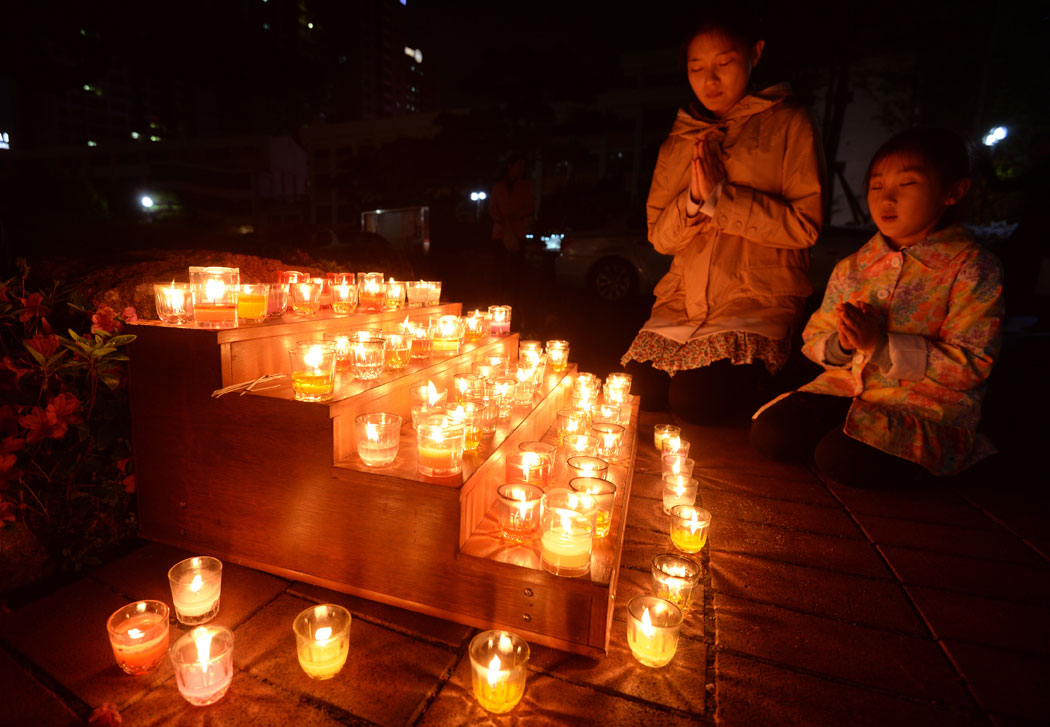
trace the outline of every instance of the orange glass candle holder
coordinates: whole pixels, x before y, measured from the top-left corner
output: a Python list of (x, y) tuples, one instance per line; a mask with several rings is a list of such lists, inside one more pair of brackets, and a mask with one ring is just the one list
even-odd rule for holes
[(205, 267), (190, 266), (189, 271), (190, 283), (193, 294), (194, 323), (197, 327), (219, 329), (236, 327), (238, 322), (237, 299), (239, 282), (239, 268)]
[(151, 672), (162, 662), (168, 651), (170, 627), (168, 606), (163, 601), (145, 600), (129, 604), (115, 611), (108, 619), (107, 626), (111, 646), (118, 665), (126, 674), (135, 675)]

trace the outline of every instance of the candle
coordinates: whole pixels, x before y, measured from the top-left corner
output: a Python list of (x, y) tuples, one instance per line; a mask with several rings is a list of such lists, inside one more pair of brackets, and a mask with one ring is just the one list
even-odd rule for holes
[(335, 376), (336, 348), (334, 343), (320, 341), (303, 341), (295, 344), (289, 352), (291, 363), (293, 392), (296, 401), (317, 402), (330, 400), (334, 394)]
[(160, 601), (146, 600), (126, 605), (113, 613), (107, 621), (107, 628), (112, 649), (118, 665), (127, 674), (135, 675), (150, 672), (158, 666), (168, 652), (169, 636), (168, 606)]
[(509, 455), (506, 460), (506, 482), (511, 483), (519, 483), (535, 485), (544, 488), (549, 487), (551, 467), (550, 460), (543, 455), (533, 452), (522, 452), (518, 451)]
[(594, 456), (576, 455), (568, 458), (567, 463), (571, 477), (597, 477), (601, 479), (607, 479), (608, 469), (608, 463), (604, 460)]
[(540, 507), (543, 492), (540, 487), (527, 484), (507, 484), (498, 488), (497, 493), (499, 527), (503, 538), (517, 542), (527, 542), (531, 540), (539, 523)]
[(332, 604), (322, 604), (305, 609), (297, 615), (293, 622), (293, 632), (296, 638), (298, 660), (302, 669), (311, 679), (322, 680), (332, 678), (341, 671), (347, 659), (349, 648), (349, 635), (352, 619), (348, 610), (340, 606)]
[(383, 306), (385, 310), (398, 310), (404, 307), (406, 292), (405, 284), (391, 277), (386, 285), (384, 302)]
[(440, 304), (440, 299), (442, 287), (442, 281), (426, 281), (426, 305), (433, 306)]
[(484, 407), (476, 402), (468, 401), (461, 401), (450, 406), (446, 409), (452, 420), (463, 425), (464, 437), (464, 451), (474, 452), (478, 450), (483, 436), (482, 420)]
[(205, 706), (215, 703), (224, 696), (230, 685), (233, 675), (233, 632), (221, 626), (200, 626), (188, 632), (178, 639), (171, 649), (170, 656), (175, 672), (178, 689), (182, 695), (192, 706)]
[(432, 331), (432, 354), (443, 355), (452, 355), (459, 353), (463, 332), (463, 326), (462, 321), (458, 316), (446, 315), (438, 319)]
[(400, 333), (383, 333), (384, 345), (384, 369), (390, 371), (402, 371), (407, 368), (411, 360), (409, 338)]
[(620, 457), (622, 443), (625, 431), (623, 426), (613, 423), (597, 423), (592, 426), (592, 434), (598, 441), (598, 447), (597, 456), (608, 461), (613, 461)]
[(469, 646), (473, 692), (480, 705), (489, 712), (504, 713), (513, 709), (523, 696), (530, 653), (528, 645), (520, 636), (506, 631), (486, 631), (475, 636)]
[(690, 554), (699, 552), (706, 545), (707, 531), (711, 521), (711, 515), (706, 510), (689, 505), (677, 505), (671, 509), (670, 535), (673, 545), (680, 550)]
[(491, 335), (506, 335), (510, 333), (511, 315), (512, 311), (510, 306), (503, 306), (495, 305), (488, 308)]
[(241, 284), (238, 291), (237, 302), (238, 317), (240, 321), (252, 323), (261, 322), (266, 318), (270, 285), (266, 284)]
[(458, 373), (453, 376), (453, 387), (457, 401), (462, 401), (466, 400), (467, 392), (471, 389), (477, 386), (482, 377), (472, 373)]
[(568, 457), (580, 455), (593, 458), (597, 455), (598, 442), (597, 438), (586, 434), (567, 434), (564, 439), (564, 445)]
[(680, 436), (680, 427), (672, 424), (659, 424), (654, 426), (654, 445), (657, 451), (662, 451), (664, 440), (672, 436)]
[(358, 277), (358, 308), (363, 311), (378, 311), (382, 309), (385, 301), (386, 293), (383, 273), (360, 273)]
[(592, 498), (581, 496), (566, 489), (555, 488), (543, 496), (541, 520), (541, 565), (547, 571), (559, 576), (574, 577), (585, 575), (589, 570), (596, 507)]
[(359, 379), (369, 381), (379, 378), (382, 373), (385, 361), (385, 341), (381, 334), (362, 335), (351, 340), (350, 345), (349, 359), (354, 376)]
[(356, 308), (357, 302), (357, 288), (356, 284), (345, 281), (333, 281), (330, 287), (331, 292), (333, 313), (337, 316), (346, 316), (352, 314)]
[(661, 667), (669, 663), (675, 655), (683, 616), (681, 610), (673, 604), (654, 596), (637, 596), (629, 602), (627, 630), (628, 642), (634, 657), (644, 665), (652, 667)]
[(217, 615), (220, 603), (222, 564), (217, 558), (205, 556), (184, 559), (171, 567), (168, 574), (174, 607), (178, 620), (185, 625), (196, 625), (208, 622)]
[(358, 453), (363, 462), (370, 467), (385, 466), (393, 462), (397, 455), (399, 447), (402, 418), (394, 413), (375, 412), (358, 415), (355, 419)]
[(414, 308), (422, 307), (426, 303), (427, 287), (426, 281), (408, 281), (406, 284), (407, 307)]
[(568, 409), (558, 411), (557, 418), (558, 446), (562, 446), (567, 435), (584, 433), (589, 426), (588, 417), (586, 412)]
[(699, 580), (700, 566), (688, 558), (672, 554), (665, 554), (656, 555), (652, 561), (653, 592), (655, 596), (671, 602), (684, 612), (690, 608), (695, 590)]
[(464, 425), (443, 416), (431, 416), (417, 424), (418, 471), (424, 475), (437, 477), (457, 474), (462, 471), (462, 457), (464, 446)]
[(494, 368), (489, 362), (476, 362), (472, 364), (472, 373), (483, 379), (492, 379), (494, 374)]
[(410, 336), (410, 355), (412, 359), (423, 359), (427, 358), (431, 355), (432, 345), (432, 340), (430, 331), (428, 326), (422, 325), (417, 325), (410, 322), (407, 317), (402, 327), (406, 334)]
[(483, 336), (487, 330), (487, 315), (480, 312), (480, 310), (475, 310), (464, 318), (465, 332), (465, 336), (468, 341), (473, 341)]
[(293, 313), (299, 316), (314, 316), (319, 312), (321, 303), (321, 285), (313, 281), (306, 280), (290, 284), (290, 301)]
[(594, 499), (598, 508), (596, 517), (595, 530), (595, 537), (600, 538), (606, 537), (610, 533), (612, 512), (617, 487), (612, 483), (597, 477), (578, 477), (570, 480), (569, 487), (574, 492), (588, 495)]
[(695, 465), (695, 461), (689, 457), (675, 454), (673, 455), (666, 455), (661, 458), (662, 464), (662, 475), (672, 474), (679, 475), (692, 476)]
[(515, 379), (507, 377), (502, 377), (495, 380), (494, 385), (499, 404), (499, 417), (503, 418), (508, 416), (513, 408), (515, 400), (517, 383)]
[(672, 508), (677, 505), (693, 505), (696, 498), (698, 486), (698, 479), (682, 474), (668, 474), (663, 476), (664, 486), (662, 496), (664, 514), (670, 514)]
[(690, 443), (682, 438), (677, 434), (671, 434), (663, 440), (661, 447), (661, 452), (663, 456), (671, 454), (678, 454), (684, 456), (688, 456), (690, 447)]
[(190, 266), (189, 273), (193, 298), (194, 320), (197, 327), (210, 328), (236, 328), (238, 319), (237, 308), (237, 291), (239, 283), (239, 268)]
[(154, 284), (155, 303), (159, 319), (165, 323), (181, 325), (193, 320), (193, 298), (191, 286), (186, 283), (176, 283), (172, 281), (170, 285), (162, 284)]
[(564, 340), (550, 340), (546, 342), (547, 356), (551, 371), (555, 373), (562, 373), (567, 370), (569, 353), (569, 342)]

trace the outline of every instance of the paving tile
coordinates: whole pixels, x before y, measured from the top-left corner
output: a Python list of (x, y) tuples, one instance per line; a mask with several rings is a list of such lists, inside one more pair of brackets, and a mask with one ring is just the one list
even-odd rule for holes
[(0, 649), (0, 702), (3, 706), (0, 715), (0, 725), (47, 725), (57, 727), (71, 727), (83, 725), (82, 720), (60, 699), (31, 676), (4, 651)]
[(875, 543), (882, 545), (895, 545), (987, 560), (998, 560), (1040, 566), (1045, 562), (1030, 548), (1004, 529), (992, 530), (975, 530), (971, 528), (903, 520), (862, 514), (857, 514), (857, 520)]
[(701, 480), (701, 490), (720, 489), (747, 497), (764, 497), (799, 503), (836, 507), (841, 506), (823, 484), (808, 468), (798, 464), (765, 462), (753, 452), (736, 452), (739, 458), (735, 464), (728, 464), (722, 468), (708, 467), (706, 461), (698, 460), (693, 474)]
[(850, 625), (824, 618), (748, 601), (717, 593), (714, 597), (717, 632), (717, 646), (779, 664), (875, 687), (900, 694), (968, 708), (977, 706), (961, 684), (957, 673), (937, 643), (931, 638), (920, 638), (857, 625)]
[(636, 471), (632, 480), (631, 487), (631, 496), (632, 504), (636, 498), (646, 498), (650, 500), (662, 501), (662, 493), (663, 485), (662, 476), (658, 468), (655, 473), (640, 472)]
[(845, 505), (849, 511), (868, 515), (986, 530), (999, 528), (994, 521), (954, 491), (938, 489), (925, 489), (909, 491), (884, 491), (852, 488), (830, 483), (829, 488)]
[(782, 606), (792, 609), (856, 623), (924, 636), (929, 634), (898, 583), (837, 573), (723, 552), (712, 552), (710, 558), (711, 580), (715, 592)]
[(972, 711), (949, 707), (939, 707), (924, 701), (915, 701), (860, 687), (849, 686), (781, 668), (720, 651), (716, 656), (716, 684), (717, 704), (716, 723), (722, 727), (754, 727), (758, 725), (804, 725), (808, 727), (885, 727), (889, 725), (922, 725), (926, 727), (963, 727), (980, 725), (987, 726), (986, 718)]
[(657, 499), (640, 496), (632, 490), (626, 521), (629, 528), (636, 528), (661, 532), (669, 532), (669, 516), (662, 511), (662, 499)]
[(709, 540), (711, 550), (741, 553), (783, 562), (812, 566), (877, 578), (890, 578), (891, 574), (881, 557), (867, 541), (841, 538), (769, 526), (727, 518), (717, 518), (712, 517)]
[(1050, 608), (990, 598), (961, 594), (909, 585), (908, 590), (938, 637), (945, 639), (957, 639), (992, 646), (1010, 648), (1050, 655)]
[(299, 666), (292, 628), (293, 617), (314, 602), (282, 594), (235, 631), (238, 647), (234, 653), (237, 666), (287, 691), (331, 704), (342, 710), (383, 725), (401, 725), (411, 721), (428, 698), (435, 694), (443, 674), (455, 664), (456, 656), (451, 650), (425, 643), (360, 619), (353, 619), (350, 635), (350, 652), (346, 665), (338, 675), (330, 680), (318, 681), (309, 679)]
[(227, 692), (220, 701), (205, 707), (191, 706), (180, 694), (173, 678), (121, 712), (123, 724), (138, 727), (214, 727), (256, 727), (260, 725), (294, 725), (298, 727), (337, 727), (354, 721), (337, 719), (343, 715), (331, 716), (328, 706), (289, 694), (242, 671), (236, 671)]
[(698, 719), (665, 710), (656, 705), (623, 698), (539, 673), (530, 671), (521, 702), (505, 715), (490, 714), (479, 706), (472, 693), (469, 657), (464, 657), (454, 673), (418, 723), (418, 727), (496, 727), (502, 725), (513, 725), (517, 727), (579, 727), (599, 724), (605, 727), (682, 727), (698, 725)]
[(704, 678), (706, 659), (706, 645), (701, 641), (680, 637), (675, 658), (666, 667), (652, 668), (643, 665), (634, 659), (627, 642), (625, 623), (614, 622), (608, 652), (603, 659), (593, 659), (537, 645), (533, 646), (530, 664), (536, 670), (557, 675), (560, 679), (579, 684), (594, 686), (645, 701), (696, 714), (702, 714), (705, 706)]
[(639, 570), (645, 571), (650, 568), (653, 556), (665, 552), (676, 552), (670, 540), (669, 529), (665, 532), (657, 532), (652, 530), (628, 527), (626, 529), (625, 537), (621, 553), (621, 565)]
[[(614, 622), (627, 623), (627, 606), (631, 599), (637, 596), (652, 594), (652, 581), (650, 573), (627, 568), (621, 568), (619, 576), (613, 616)], [(703, 608), (703, 585), (701, 582), (694, 592), (694, 602), (691, 608), (685, 612), (681, 632), (683, 636), (694, 639), (703, 640), (705, 635)], [(613, 628), (622, 628), (614, 624)]]
[[(1050, 558), (1050, 530), (1047, 513), (1050, 513), (1050, 493), (1037, 487), (1005, 489), (997, 479), (993, 486), (973, 487), (965, 490), (965, 497), (976, 505), (986, 510), (993, 516), (1024, 538), (1040, 551), (1044, 558)], [(1026, 479), (1031, 476), (1028, 472), (1022, 475)]]
[(882, 552), (905, 584), (930, 586), (982, 596), (995, 597), (1037, 604), (1050, 604), (1050, 565), (1036, 567), (1008, 562), (979, 560), (974, 558), (894, 546), (881, 546)]
[(703, 488), (704, 508), (711, 512), (714, 520), (730, 517), (738, 520), (852, 539), (864, 539), (863, 535), (849, 516), (837, 505), (833, 507), (812, 505), (760, 497), (745, 497), (734, 492), (713, 488)]
[(1050, 693), (1047, 689), (1047, 677), (1050, 673), (1050, 658), (947, 640), (946, 646), (985, 709), (1034, 720), (1046, 720), (1050, 710)]
[(472, 636), (474, 630), (470, 627), (351, 595), (335, 591), (311, 584), (296, 582), (289, 589), (288, 593), (320, 603), (332, 603), (344, 606), (355, 616), (359, 615), (370, 621), (405, 634), (458, 647)]
[[(153, 673), (137, 676), (128, 676), (117, 666), (109, 642), (106, 623), (110, 615), (129, 601), (101, 584), (84, 578), (15, 612), (0, 623), (0, 637), (89, 705), (97, 706), (105, 702), (123, 705), (173, 675), (170, 663), (166, 658)], [(181, 632), (173, 628), (171, 632), (172, 642)]]
[[(161, 600), (172, 606), (171, 594), (167, 573), (171, 566), (185, 558), (208, 553), (195, 553), (159, 543), (149, 543), (143, 547), (95, 571), (90, 577), (135, 600), (148, 599)], [(233, 629), (261, 607), (287, 588), (289, 582), (263, 572), (224, 561), (219, 614), (214, 618), (215, 623)]]

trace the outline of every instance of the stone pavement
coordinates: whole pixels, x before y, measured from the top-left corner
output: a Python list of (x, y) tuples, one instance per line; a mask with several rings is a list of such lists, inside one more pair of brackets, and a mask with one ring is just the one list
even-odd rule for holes
[[(1050, 544), (1039, 504), (990, 482), (959, 491), (870, 493), (824, 484), (803, 466), (763, 462), (747, 447), (746, 430), (684, 428), (701, 480), (701, 499), (714, 518), (704, 566), (704, 606), (687, 615), (677, 657), (661, 670), (635, 663), (625, 642), (624, 606), (633, 596), (649, 590), (650, 558), (671, 548), (659, 499), (658, 458), (647, 433), (667, 416), (643, 414), (610, 654), (600, 662), (534, 645), (524, 700), (508, 716), (491, 716), (479, 708), (471, 693), (467, 644), (476, 630), (226, 563), (219, 623), (234, 629), (236, 673), (230, 691), (217, 705), (191, 708), (178, 693), (169, 662), (149, 676), (127, 677), (115, 666), (104, 629), (107, 615), (126, 602), (150, 597), (170, 602), (165, 571), (188, 553), (151, 543), (0, 620), (0, 725), (80, 725), (97, 705), (113, 702), (127, 725), (584, 725), (995, 725), (1015, 727), (1049, 719), (1046, 685), (1050, 669)], [(313, 602), (343, 603), (353, 614), (350, 659), (336, 679), (310, 681), (298, 666), (291, 626), (294, 615)]]

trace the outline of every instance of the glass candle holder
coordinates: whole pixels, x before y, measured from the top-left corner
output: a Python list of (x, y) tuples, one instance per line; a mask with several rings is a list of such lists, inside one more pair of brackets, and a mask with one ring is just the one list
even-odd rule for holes
[(399, 448), (402, 419), (398, 414), (382, 412), (359, 414), (355, 419), (358, 455), (367, 466), (374, 467), (387, 466), (395, 460)]
[(495, 432), (499, 415), (499, 398), (495, 386), (491, 384), (479, 383), (479, 385), (468, 390), (466, 394), (466, 400), (477, 404), (481, 411), (482, 431), (487, 434)]
[(598, 447), (597, 456), (607, 461), (613, 461), (619, 459), (626, 430), (623, 426), (613, 423), (594, 423), (592, 427), (591, 435), (596, 437), (598, 441)]
[(602, 403), (596, 403), (591, 406), (589, 412), (592, 425), (604, 424), (605, 423), (619, 424), (620, 416), (620, 408), (619, 404)]
[(106, 622), (110, 643), (118, 666), (127, 674), (136, 675), (151, 672), (158, 666), (167, 654), (169, 645), (169, 608), (164, 602), (153, 600), (143, 600), (123, 606), (112, 614)]
[(237, 303), (238, 319), (240, 323), (257, 323), (263, 321), (267, 315), (269, 291), (270, 286), (266, 284), (249, 284), (241, 283), (238, 289)]
[(594, 456), (576, 455), (568, 458), (567, 462), (570, 478), (583, 477), (596, 477), (602, 479), (607, 479), (608, 471), (608, 463), (604, 460)]
[(385, 358), (385, 341), (382, 335), (371, 335), (367, 336), (359, 336), (355, 339), (351, 339), (349, 355), (350, 366), (354, 376), (362, 380), (374, 380), (380, 377), (384, 368)]
[(233, 653), (234, 637), (232, 632), (224, 626), (199, 626), (184, 634), (173, 644), (169, 653), (174, 669), (178, 688), (183, 697), (193, 706), (207, 706), (220, 700), (228, 690), (233, 676)]
[(319, 312), (321, 304), (321, 285), (312, 281), (303, 281), (290, 284), (290, 305), (295, 315), (306, 317), (314, 316)]
[(386, 284), (383, 308), (388, 311), (394, 310), (398, 310), (405, 307), (406, 295), (406, 287), (404, 282), (390, 278)]
[(382, 273), (371, 272), (358, 275), (358, 310), (371, 312), (383, 310), (386, 294), (386, 285)]
[(466, 400), (468, 391), (473, 388), (477, 387), (481, 379), (478, 375), (471, 373), (458, 373), (453, 376), (453, 389), (456, 402)]
[(624, 396), (629, 395), (633, 379), (632, 375), (624, 372), (611, 372), (606, 378), (604, 387), (606, 391), (620, 391)]
[(639, 596), (632, 599), (628, 605), (627, 638), (634, 658), (644, 665), (652, 667), (662, 667), (669, 663), (676, 653), (683, 616), (682, 611), (672, 603), (654, 596)]
[(237, 291), (239, 283), (239, 268), (190, 266), (189, 271), (190, 282), (193, 298), (194, 323), (197, 327), (219, 329), (236, 327), (238, 322), (237, 311)]
[(277, 282), (280, 284), (291, 284), (301, 282), (308, 280), (310, 276), (303, 272), (294, 270), (283, 270), (277, 272)]
[(182, 624), (194, 626), (206, 623), (218, 614), (220, 606), (222, 564), (220, 560), (209, 556), (198, 556), (185, 559), (175, 564), (169, 569), (168, 576), (176, 617)]
[(519, 452), (510, 453), (506, 459), (506, 469), (505, 476), (508, 484), (518, 483), (534, 485), (543, 489), (547, 488), (550, 483), (551, 461), (543, 455), (532, 452)]
[(683, 475), (689, 477), (693, 475), (695, 464), (694, 460), (685, 456), (675, 454), (673, 455), (666, 455), (661, 458), (662, 470), (662, 476), (670, 474), (675, 475)]
[(589, 426), (589, 420), (587, 412), (569, 409), (562, 409), (557, 414), (557, 422), (558, 444), (561, 447), (564, 443), (564, 439), (568, 435), (585, 433)]
[(684, 612), (690, 609), (701, 572), (700, 566), (691, 559), (672, 554), (659, 554), (652, 559), (653, 594), (675, 605)]
[(464, 336), (466, 341), (475, 341), (488, 334), (488, 325), (487, 314), (483, 313), (478, 309), (463, 317), (464, 327)]
[(491, 365), (498, 378), (510, 365), (510, 359), (509, 355), (495, 354), (490, 354), (483, 357), (483, 361)]
[(539, 340), (527, 339), (519, 340), (518, 354), (519, 362), (529, 358), (533, 359), (528, 365), (534, 366), (543, 350), (542, 344)]
[(612, 512), (616, 491), (616, 486), (606, 480), (594, 477), (580, 477), (569, 480), (569, 487), (572, 491), (593, 497), (598, 509), (596, 517), (595, 537), (600, 538), (606, 537), (610, 533)]
[(477, 403), (470, 401), (463, 401), (449, 405), (446, 409), (449, 416), (455, 421), (463, 425), (464, 437), (464, 451), (471, 452), (476, 452), (479, 448), (484, 435), (484, 431), (482, 426), (483, 408)]
[(662, 497), (664, 514), (670, 514), (673, 507), (677, 505), (693, 505), (697, 496), (698, 482), (696, 478), (682, 474), (665, 474), (663, 478), (663, 486)]
[(676, 434), (672, 434), (664, 439), (661, 446), (661, 452), (662, 456), (673, 454), (688, 456), (690, 448), (690, 444), (688, 441), (681, 439), (680, 435)]
[(187, 283), (176, 283), (174, 281), (169, 284), (154, 283), (155, 304), (159, 320), (169, 324), (182, 325), (193, 321), (193, 295), (191, 286)]
[(483, 379), (494, 379), (494, 368), (490, 363), (483, 361), (472, 363), (471, 372), (474, 374)]
[(432, 407), (424, 403), (425, 404), (415, 404), (411, 406), (411, 413), (413, 429), (418, 429), (419, 424), (427, 419), (436, 416), (445, 416), (447, 412), (444, 404)]
[(517, 374), (517, 378), (514, 397), (514, 406), (532, 407), (536, 388), (532, 375), (532, 370), (519, 368)]
[(539, 524), (543, 491), (540, 486), (525, 484), (507, 484), (498, 488), (497, 495), (499, 528), (502, 536), (511, 541), (522, 543), (532, 541)]
[(462, 471), (462, 458), (464, 446), (464, 425), (444, 416), (431, 416), (417, 424), (418, 471), (427, 476), (439, 477), (457, 474)]
[(516, 397), (517, 382), (514, 378), (506, 377), (500, 377), (495, 379), (494, 384), (499, 403), (499, 418), (506, 418), (511, 412), (515, 403)]
[(597, 401), (597, 395), (592, 391), (588, 389), (573, 390), (570, 401), (570, 408), (581, 411), (588, 412), (589, 416)]
[(663, 444), (664, 440), (672, 436), (680, 436), (681, 428), (672, 424), (658, 424), (654, 426), (654, 445), (657, 450), (662, 452)]
[(384, 333), (384, 368), (389, 371), (402, 371), (406, 369), (411, 361), (410, 350), (410, 339), (402, 333)]
[(570, 346), (568, 341), (562, 340), (548, 340), (546, 343), (546, 349), (548, 366), (553, 373), (563, 373), (567, 370), (568, 366)]
[(707, 530), (710, 525), (711, 519), (710, 513), (706, 510), (689, 505), (677, 505), (671, 509), (670, 528), (671, 541), (677, 549), (690, 554), (699, 552), (706, 544)]
[(439, 304), (441, 295), (442, 285), (442, 281), (427, 281), (426, 294), (426, 306), (435, 306)]
[(523, 697), (530, 655), (528, 644), (519, 636), (511, 632), (494, 630), (480, 633), (472, 639), (469, 648), (473, 692), (481, 707), (492, 713), (506, 713), (513, 709)]
[(579, 372), (573, 382), (573, 388), (574, 392), (588, 391), (592, 393), (596, 398), (601, 389), (601, 381), (595, 374), (588, 372)]
[(322, 341), (303, 341), (295, 344), (290, 351), (292, 381), (294, 396), (297, 401), (318, 402), (330, 400), (334, 394), (335, 378), (336, 350), (334, 343)]
[(351, 334), (346, 332), (337, 332), (323, 334), (323, 341), (332, 345), (335, 350), (337, 371), (346, 370), (350, 368), (349, 356), (350, 350)]
[(311, 679), (323, 680), (332, 678), (342, 670), (349, 652), (349, 636), (352, 618), (348, 610), (340, 606), (332, 604), (322, 604), (307, 608), (298, 614), (293, 622), (293, 631), (296, 641), (298, 659), (302, 669)]
[(432, 343), (431, 332), (428, 326), (411, 324), (410, 335), (410, 355), (413, 360), (417, 360), (429, 358), (432, 352)]
[[(583, 497), (567, 489), (555, 488), (543, 496), (541, 519), (541, 566), (554, 575), (569, 577), (579, 577), (589, 572), (590, 559), (595, 518), (593, 499), (587, 498), (590, 502), (585, 502)], [(591, 506), (585, 511), (580, 510), (587, 505)]]
[(595, 458), (597, 454), (598, 444), (598, 438), (587, 434), (570, 434), (565, 436), (564, 441), (564, 446), (567, 457), (578, 456), (583, 456)]
[(440, 317), (432, 328), (432, 343), (431, 356), (448, 356), (458, 354), (463, 337), (463, 322), (459, 316), (446, 315)]
[(417, 308), (422, 307), (426, 304), (427, 290), (427, 283), (424, 281), (409, 281), (405, 283), (407, 304), (408, 308)]
[(270, 292), (268, 298), (268, 316), (282, 316), (288, 308), (289, 300), (290, 284), (286, 283), (276, 283), (270, 285)]
[(489, 318), (489, 330), (491, 335), (506, 335), (510, 333), (511, 317), (512, 311), (511, 306), (497, 305), (495, 306), (490, 306), (488, 310)]
[(443, 389), (438, 389), (433, 382), (429, 380), (424, 383), (413, 385), (409, 388), (409, 397), (411, 405), (424, 404), (430, 407), (443, 406), (447, 399), (447, 391)]
[(357, 285), (353, 282), (337, 280), (330, 283), (330, 291), (332, 303), (333, 314), (340, 317), (350, 315), (356, 310), (357, 304)]
[(518, 449), (522, 452), (530, 452), (544, 456), (548, 459), (549, 463), (553, 468), (557, 449), (555, 445), (541, 441), (534, 440), (520, 443)]

